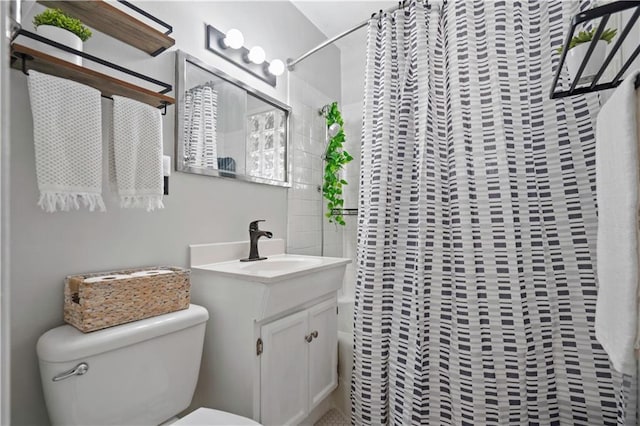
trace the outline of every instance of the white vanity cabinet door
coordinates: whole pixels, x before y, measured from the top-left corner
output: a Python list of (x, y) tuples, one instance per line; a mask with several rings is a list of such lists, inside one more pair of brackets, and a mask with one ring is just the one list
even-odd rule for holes
[(265, 325), (261, 327), (261, 336), (263, 343), (263, 352), (261, 356), (260, 374), (261, 378), (260, 391), (261, 423), (265, 425), (287, 425), (296, 424), (305, 418), (308, 412), (308, 344), (305, 338), (308, 331), (308, 311), (302, 311)]
[(314, 336), (316, 331), (318, 336), (313, 338), (309, 345), (309, 411), (314, 408), (337, 387), (338, 382), (337, 367), (337, 301), (333, 299), (309, 308), (309, 330)]

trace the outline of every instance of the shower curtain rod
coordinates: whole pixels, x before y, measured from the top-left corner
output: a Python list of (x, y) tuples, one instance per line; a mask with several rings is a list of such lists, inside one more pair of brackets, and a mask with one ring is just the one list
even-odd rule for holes
[(372, 17), (341, 33), (327, 40), (315, 47), (296, 59), (287, 58), (287, 67), (289, 71), (294, 71), (295, 65), (315, 53), (342, 38), (366, 26), (373, 17), (377, 14), (383, 15), (384, 14), (393, 12), (404, 7), (406, 3), (406, 0), (404, 1), (400, 1), (398, 5), (385, 10), (381, 10), (377, 13), (373, 13)]

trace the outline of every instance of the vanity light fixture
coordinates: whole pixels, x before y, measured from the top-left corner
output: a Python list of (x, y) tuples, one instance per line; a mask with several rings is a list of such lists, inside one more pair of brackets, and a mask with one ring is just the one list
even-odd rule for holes
[(239, 49), (243, 46), (244, 42), (244, 37), (241, 31), (237, 29), (233, 28), (227, 32), (222, 40), (222, 44), (226, 47), (233, 49)]
[(253, 46), (249, 51), (248, 56), (248, 60), (253, 63), (258, 65), (262, 64), (265, 60), (266, 56), (265, 52), (263, 48), (259, 46)]
[(275, 60), (272, 60), (267, 69), (269, 73), (270, 73), (275, 76), (279, 76), (279, 75), (283, 74), (284, 70), (285, 70), (285, 66), (282, 60), (278, 59), (273, 59)]
[(277, 82), (276, 76), (282, 75), (285, 69), (284, 63), (281, 60), (275, 59), (270, 63), (265, 60), (266, 54), (263, 48), (259, 46), (254, 46), (250, 49), (243, 46), (244, 42), (244, 37), (240, 31), (234, 28), (230, 29), (225, 33), (206, 23), (206, 48), (253, 75), (258, 78), (275, 87)]

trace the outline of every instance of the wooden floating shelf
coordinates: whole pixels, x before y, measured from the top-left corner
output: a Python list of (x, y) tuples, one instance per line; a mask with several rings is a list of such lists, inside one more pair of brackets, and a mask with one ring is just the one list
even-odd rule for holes
[(110, 97), (117, 95), (127, 97), (157, 107), (162, 107), (168, 104), (175, 104), (175, 99), (169, 96), (155, 92), (82, 66), (64, 60), (14, 42), (11, 46), (11, 67), (17, 69), (22, 69), (22, 55), (27, 55), (27, 68), (63, 78), (73, 80), (100, 90), (103, 96)]
[[(86, 25), (154, 56), (173, 46), (176, 42), (171, 37), (150, 26), (131, 15), (115, 7), (103, 0), (79, 1), (66, 1), (38, 0), (38, 2), (48, 7), (61, 9), (66, 13), (80, 20)], [(168, 27), (170, 32), (172, 27)]]

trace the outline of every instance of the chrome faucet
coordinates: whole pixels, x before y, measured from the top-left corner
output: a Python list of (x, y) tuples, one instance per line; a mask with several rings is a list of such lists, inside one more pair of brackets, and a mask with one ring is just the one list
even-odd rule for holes
[(263, 222), (266, 220), (257, 220), (251, 222), (249, 226), (250, 244), (250, 250), (249, 257), (241, 260), (243, 262), (256, 261), (268, 259), (265, 257), (260, 257), (258, 250), (258, 242), (259, 238), (263, 237), (272, 238), (273, 235), (272, 232), (260, 230), (259, 227), (259, 222)]

